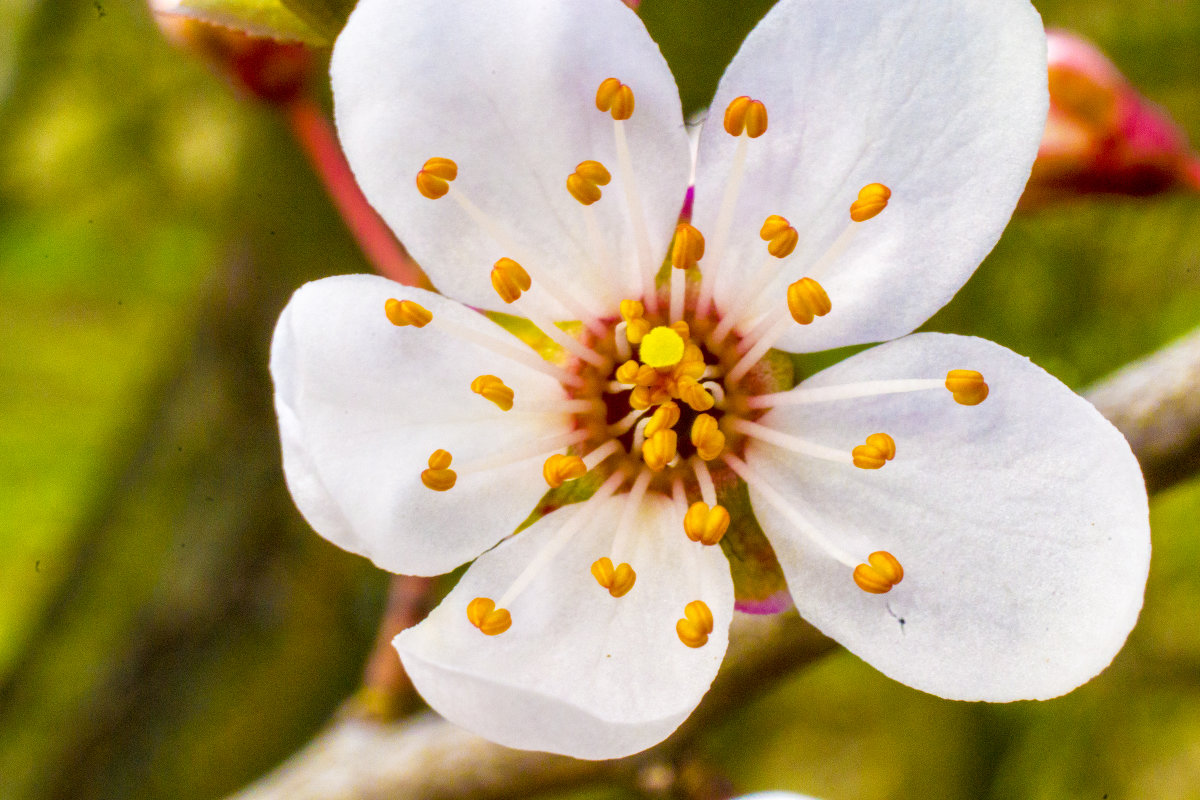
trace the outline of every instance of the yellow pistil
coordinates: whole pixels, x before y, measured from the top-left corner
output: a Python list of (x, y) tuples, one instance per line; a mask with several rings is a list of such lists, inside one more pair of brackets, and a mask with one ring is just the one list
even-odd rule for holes
[(718, 457), (723, 450), (726, 439), (725, 434), (719, 430), (717, 419), (707, 414), (699, 414), (692, 425), (690, 437), (692, 443), (695, 447), (700, 458), (706, 461), (711, 461)]
[(891, 196), (891, 190), (882, 183), (872, 183), (864, 186), (858, 193), (858, 197), (850, 207), (850, 217), (855, 222), (863, 222), (876, 216), (885, 209)]
[(504, 302), (510, 304), (519, 299), (523, 292), (528, 291), (531, 286), (531, 278), (525, 269), (517, 262), (510, 258), (504, 257), (496, 261), (491, 272), (491, 282), (494, 289)]
[(587, 469), (585, 464), (579, 456), (571, 455), (553, 454), (545, 462), (543, 468), (543, 476), (550, 488), (560, 488), (566, 481), (576, 479), (586, 474)]
[(416, 177), (416, 185), (420, 193), (425, 197), (431, 199), (439, 199), (449, 192), (449, 182), (456, 179), (458, 170), (456, 162), (450, 159), (436, 157), (428, 159)]
[(611, 179), (611, 174), (599, 161), (587, 160), (578, 164), (575, 171), (566, 179), (567, 189), (576, 200), (587, 207), (600, 199), (602, 195), (600, 187), (608, 184)]
[(505, 385), (501, 379), (493, 375), (481, 375), (472, 381), (470, 387), (472, 391), (490, 401), (504, 411), (509, 411), (513, 407), (514, 397), (514, 391)]
[(684, 338), (674, 329), (664, 326), (658, 326), (649, 331), (642, 339), (639, 353), (639, 357), (643, 364), (659, 369), (671, 367), (679, 363), (684, 357), (686, 346)]
[(598, 111), (609, 112), (614, 120), (621, 121), (629, 119), (634, 111), (635, 101), (633, 92), (630, 87), (614, 77), (610, 77), (601, 82), (598, 88), (595, 101)]
[(671, 249), (671, 263), (673, 268), (684, 270), (698, 267), (697, 263), (703, 256), (705, 248), (705, 240), (700, 231), (690, 224), (681, 222), (677, 226)]
[(895, 585), (902, 581), (904, 572), (900, 563), (891, 553), (884, 551), (877, 551), (870, 554), (868, 558), (868, 563), (858, 565), (855, 569), (853, 575), (854, 581), (863, 591), (874, 594), (881, 594), (889, 592)]
[(795, 228), (791, 226), (787, 219), (778, 215), (770, 215), (764, 222), (760, 230), (760, 238), (768, 243), (768, 253), (777, 258), (784, 258), (793, 252), (798, 242), (799, 236)]
[(945, 383), (946, 388), (952, 393), (954, 400), (960, 404), (971, 406), (979, 404), (987, 398), (989, 391), (988, 386), (979, 372), (971, 370), (955, 369), (948, 372)]
[(452, 456), (447, 450), (439, 449), (431, 454), (428, 460), (428, 468), (421, 473), (422, 483), (429, 489), (441, 492), (449, 490), (456, 484), (457, 474), (449, 468), (452, 461)]
[(671, 429), (660, 430), (653, 436), (646, 439), (642, 448), (643, 459), (649, 469), (653, 471), (661, 471), (676, 456), (678, 438), (676, 432)]
[(646, 438), (651, 438), (660, 431), (673, 428), (680, 418), (680, 409), (676, 403), (669, 401), (660, 405), (655, 411), (648, 422), (644, 432)]
[(607, 589), (612, 597), (617, 598), (624, 596), (632, 589), (636, 580), (636, 573), (628, 563), (622, 563), (614, 568), (612, 561), (607, 557), (603, 557), (592, 563), (591, 572), (601, 587)]
[(495, 636), (508, 630), (512, 623), (511, 614), (507, 609), (496, 609), (494, 600), (483, 597), (477, 597), (468, 604), (467, 615), (470, 622), (483, 633), (490, 636)]
[(810, 324), (816, 317), (826, 315), (831, 309), (831, 302), (826, 292), (818, 282), (811, 278), (805, 277), (795, 282), (788, 287), (787, 294), (787, 304), (792, 317), (797, 323), (804, 325)]
[(677, 382), (678, 397), (695, 411), (702, 412), (711, 409), (715, 404), (715, 399), (708, 391), (693, 378), (684, 378)]
[(639, 345), (646, 333), (652, 329), (652, 324), (643, 318), (644, 306), (640, 301), (626, 299), (620, 302), (619, 309), (621, 315), (626, 324), (626, 336), (630, 344)]
[(418, 303), (412, 301), (390, 298), (385, 303), (385, 313), (389, 321), (393, 324), (401, 327), (411, 325), (421, 329), (432, 320), (432, 313)]
[(726, 132), (733, 136), (739, 136), (744, 132), (751, 138), (756, 138), (764, 133), (767, 128), (767, 112), (763, 103), (746, 96), (740, 96), (731, 101), (726, 110), (724, 118), (724, 125)]
[(852, 451), (852, 458), (854, 466), (864, 469), (879, 469), (887, 462), (894, 458), (896, 451), (895, 443), (892, 437), (885, 433), (876, 433), (867, 437), (865, 444), (854, 447)]
[(718, 504), (710, 508), (707, 504), (701, 501), (697, 501), (691, 505), (685, 515), (683, 523), (685, 533), (691, 541), (710, 546), (718, 544), (725, 534), (730, 524), (730, 515), (724, 507)]
[(682, 642), (689, 647), (698, 648), (706, 644), (714, 628), (714, 621), (712, 613), (708, 606), (701, 600), (695, 600), (685, 606), (683, 619), (678, 620), (676, 627), (677, 634)]

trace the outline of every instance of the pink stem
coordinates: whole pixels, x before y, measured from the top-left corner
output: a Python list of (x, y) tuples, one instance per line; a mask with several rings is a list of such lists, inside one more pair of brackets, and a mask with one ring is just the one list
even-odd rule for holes
[(337, 140), (332, 126), (319, 106), (309, 98), (302, 97), (287, 105), (286, 111), (288, 120), (294, 134), (306, 153), (350, 231), (365, 255), (379, 273), (402, 284), (433, 288), (422, 270), (408, 255), (385, 222), (369, 204), (358, 185)]

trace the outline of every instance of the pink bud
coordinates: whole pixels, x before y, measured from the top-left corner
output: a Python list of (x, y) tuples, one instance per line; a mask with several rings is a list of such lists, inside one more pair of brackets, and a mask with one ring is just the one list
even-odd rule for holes
[(1161, 109), (1139, 94), (1117, 68), (1090, 42), (1064, 30), (1048, 30), (1050, 108), (1045, 134), (1020, 208), (1027, 209), (1086, 194), (1109, 193), (1143, 196), (1180, 188), (1200, 191), (1200, 162), (1190, 148), (1184, 133)]

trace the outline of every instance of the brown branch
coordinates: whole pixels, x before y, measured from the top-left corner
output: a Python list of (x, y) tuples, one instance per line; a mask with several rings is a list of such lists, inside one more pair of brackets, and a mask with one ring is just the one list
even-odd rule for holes
[[(720, 675), (698, 709), (670, 739), (643, 753), (620, 760), (593, 762), (500, 747), (428, 714), (391, 725), (347, 718), (337, 722), (283, 767), (237, 795), (233, 800), (348, 800), (402, 797), (411, 800), (489, 800), (517, 796), (526, 797), (553, 789), (595, 781), (647, 786), (662, 777), (686, 773), (688, 752), (699, 731), (775, 684), (779, 678), (829, 652), (835, 646), (792, 613), (771, 617), (738, 616), (732, 629), (730, 649)], [(1158, 491), (1200, 470), (1200, 353), (1199, 330), (1159, 352), (1121, 370), (1085, 394), (1125, 434), (1142, 465), (1151, 491)]]

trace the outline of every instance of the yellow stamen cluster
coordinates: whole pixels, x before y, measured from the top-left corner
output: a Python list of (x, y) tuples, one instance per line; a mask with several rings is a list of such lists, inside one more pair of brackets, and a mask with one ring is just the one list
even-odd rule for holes
[(904, 574), (901, 564), (891, 553), (884, 551), (877, 551), (870, 554), (868, 558), (868, 563), (858, 565), (855, 569), (853, 575), (854, 581), (863, 591), (874, 594), (881, 594), (889, 592), (894, 586), (902, 581)]
[(854, 447), (852, 451), (852, 458), (854, 466), (864, 469), (879, 469), (887, 462), (894, 458), (896, 451), (895, 443), (892, 437), (885, 433), (876, 433), (867, 437), (865, 444)]
[(636, 573), (628, 563), (622, 563), (614, 568), (612, 560), (607, 557), (603, 557), (592, 563), (591, 572), (601, 587), (607, 589), (612, 597), (617, 598), (624, 596), (633, 588), (636, 580)]
[(560, 488), (566, 481), (576, 479), (586, 474), (587, 469), (585, 464), (579, 456), (571, 455), (553, 454), (545, 462), (543, 468), (543, 476), (550, 488)]
[(705, 240), (700, 231), (690, 224), (681, 222), (677, 226), (671, 248), (670, 259), (673, 268), (683, 270), (696, 268), (699, 260), (703, 257), (705, 249)]
[(496, 608), (495, 603), (491, 598), (477, 597), (468, 604), (467, 615), (470, 622), (483, 633), (490, 636), (495, 636), (508, 630), (512, 623), (511, 614), (507, 609)]
[(515, 393), (511, 388), (506, 386), (499, 377), (490, 375), (481, 375), (473, 380), (470, 386), (472, 392), (480, 395), (493, 403), (504, 411), (509, 411), (513, 406)]
[(510, 304), (520, 298), (523, 292), (528, 291), (531, 287), (531, 278), (525, 269), (516, 261), (504, 256), (495, 263), (490, 276), (493, 288), (504, 302)]
[(416, 176), (416, 185), (420, 193), (428, 199), (439, 199), (449, 192), (449, 182), (456, 179), (458, 170), (456, 162), (447, 158), (434, 157), (427, 160)]
[(614, 77), (610, 77), (601, 82), (598, 88), (595, 101), (597, 109), (602, 112), (609, 112), (614, 120), (621, 121), (629, 119), (634, 111), (635, 101), (633, 92), (630, 87)]
[(963, 405), (973, 406), (983, 402), (988, 397), (989, 389), (980, 372), (969, 370), (955, 369), (948, 372), (945, 383), (946, 388), (951, 392), (955, 401)]
[(703, 601), (695, 600), (685, 606), (683, 619), (678, 620), (676, 627), (677, 634), (682, 642), (690, 648), (699, 648), (706, 644), (714, 628), (714, 620), (711, 610)]
[(814, 279), (806, 277), (795, 282), (788, 287), (787, 294), (787, 304), (792, 317), (796, 322), (802, 325), (810, 324), (816, 317), (826, 315), (831, 309), (831, 302), (823, 287)]
[(763, 103), (746, 96), (740, 96), (731, 101), (726, 110), (724, 118), (724, 125), (726, 132), (733, 136), (739, 136), (744, 132), (751, 138), (756, 138), (762, 135), (767, 130), (767, 112)]
[(633, 345), (639, 345), (643, 338), (653, 327), (650, 322), (644, 319), (644, 305), (639, 301), (626, 299), (620, 302), (619, 311), (626, 325), (626, 336), (629, 343)]
[(722, 506), (718, 504), (710, 507), (700, 500), (691, 505), (685, 515), (683, 523), (685, 533), (691, 541), (700, 543), (707, 546), (715, 545), (719, 543), (728, 529), (731, 519), (728, 511)]
[(587, 206), (601, 199), (602, 193), (599, 187), (609, 184), (612, 175), (599, 161), (589, 160), (579, 163), (574, 171), (566, 180), (567, 189), (575, 199), (583, 205)]
[(428, 469), (422, 471), (421, 476), (422, 483), (429, 489), (440, 492), (449, 490), (456, 484), (457, 476), (454, 470), (449, 469), (452, 459), (451, 455), (447, 450), (439, 449), (431, 454), (428, 460)]
[(850, 207), (850, 216), (853, 222), (863, 222), (876, 216), (885, 209), (891, 196), (891, 190), (883, 184), (879, 183), (866, 184), (859, 192), (857, 198)]
[(799, 236), (795, 228), (791, 226), (787, 219), (778, 215), (770, 215), (764, 222), (760, 230), (760, 238), (768, 243), (768, 253), (777, 258), (784, 258), (793, 252), (798, 242)]
[(393, 324), (401, 327), (411, 325), (421, 329), (432, 320), (432, 313), (418, 303), (412, 301), (390, 298), (385, 303), (385, 313), (389, 321)]
[(724, 448), (726, 438), (724, 433), (719, 429), (717, 420), (709, 414), (700, 414), (693, 423), (690, 438), (700, 458), (706, 461), (712, 461), (720, 455)]

